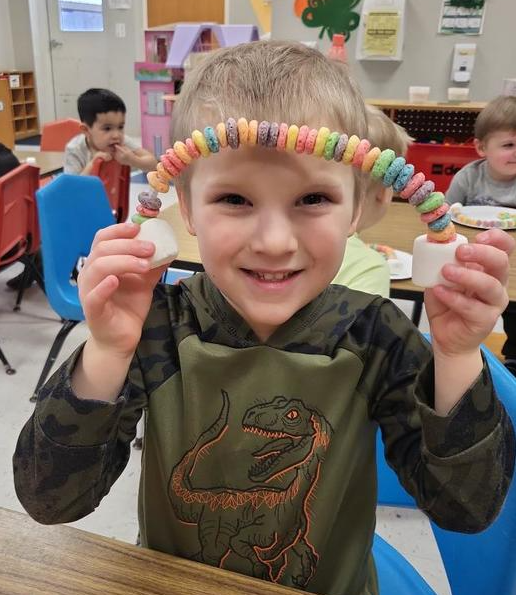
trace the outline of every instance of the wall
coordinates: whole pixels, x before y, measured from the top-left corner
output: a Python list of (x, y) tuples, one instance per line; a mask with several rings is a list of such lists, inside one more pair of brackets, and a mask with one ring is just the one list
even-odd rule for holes
[(11, 70), (15, 68), (13, 41), (9, 8), (9, 0), (0, 0), (0, 66), (0, 70)]
[(10, 0), (9, 4), (11, 27), (13, 40), (14, 60), (16, 69), (34, 71), (34, 62), (32, 41), (30, 33), (30, 24), (29, 5), (28, 0)]
[[(408, 99), (408, 86), (413, 85), (427, 85), (431, 87), (430, 99), (444, 101), (447, 96), (447, 87), (456, 85), (450, 81), (450, 74), (454, 43), (477, 43), (476, 61), (470, 88), (470, 99), (477, 101), (486, 101), (500, 93), (503, 78), (516, 77), (516, 36), (513, 31), (516, 20), (516, 0), (488, 0), (483, 34), (479, 36), (445, 36), (437, 34), (438, 20), (443, 0), (406, 0), (406, 17), (405, 42), (402, 62), (355, 61), (357, 30), (352, 33), (348, 48), (349, 61), (366, 97)], [(305, 27), (293, 12), (294, 0), (273, 0), (272, 35), (275, 39), (318, 40), (319, 29)], [(326, 34), (324, 41), (318, 45), (323, 52), (330, 46)], [(355, 10), (360, 13), (361, 4)]]
[(227, 24), (252, 24), (258, 26), (261, 34), (262, 32), (258, 20), (249, 0), (227, 0), (226, 4), (225, 19)]

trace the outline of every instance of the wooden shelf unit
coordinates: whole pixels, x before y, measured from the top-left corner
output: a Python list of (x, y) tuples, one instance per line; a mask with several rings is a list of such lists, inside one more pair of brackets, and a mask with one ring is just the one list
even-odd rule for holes
[(407, 101), (395, 100), (367, 99), (368, 103), (376, 106), (383, 111), (394, 121), (405, 128), (408, 134), (418, 142), (429, 142), (434, 141), (440, 143), (446, 142), (463, 143), (470, 140), (474, 137), (474, 127), (477, 116), (486, 104), (481, 102), (449, 103), (432, 102), (412, 103)]
[(5, 72), (0, 74), (9, 77), (17, 77), (19, 82), (19, 86), (13, 86), (11, 81), (9, 89), (10, 89), (11, 119), (13, 126), (15, 140), (22, 139), (37, 135), (40, 131), (39, 126), (35, 80), (33, 72), (15, 70)]

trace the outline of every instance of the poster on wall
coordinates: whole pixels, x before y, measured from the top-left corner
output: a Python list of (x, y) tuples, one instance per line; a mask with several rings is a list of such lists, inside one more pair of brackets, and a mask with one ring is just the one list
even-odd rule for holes
[(356, 52), (357, 60), (402, 60), (402, 55), (405, 5), (405, 0), (365, 0), (362, 12), (362, 21), (359, 31)]
[(443, 34), (479, 35), (482, 33), (485, 14), (485, 0), (443, 0), (439, 22), (438, 33)]
[(345, 41), (349, 40), (350, 34), (359, 26), (360, 15), (353, 10), (360, 2), (360, 0), (294, 0), (294, 11), (296, 16), (300, 17), (304, 25), (308, 27), (321, 28), (319, 36), (321, 40), (326, 32), (329, 39), (332, 40), (334, 32), (345, 36)]

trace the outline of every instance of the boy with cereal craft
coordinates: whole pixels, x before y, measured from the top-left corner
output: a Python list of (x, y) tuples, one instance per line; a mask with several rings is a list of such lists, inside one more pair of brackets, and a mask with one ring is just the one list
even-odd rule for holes
[[(512, 238), (497, 229), (480, 235), (476, 243), (459, 249), (459, 262), (483, 268), (447, 265), (444, 274), (457, 288), (438, 286), (425, 292), (433, 340), (432, 347), (389, 300), (330, 284), (341, 263), (347, 237), (355, 232), (363, 193), (362, 177), (344, 163), (302, 154), (309, 142), (320, 156), (330, 141), (343, 160), (344, 133), (329, 140), (328, 127), (363, 138), (367, 130), (364, 102), (345, 67), (300, 44), (276, 42), (256, 42), (214, 52), (189, 76), (174, 109), (172, 158), (185, 157), (181, 169), (162, 160), (172, 178), (175, 167), (180, 207), (188, 230), (197, 237), (205, 271), (176, 286), (156, 285), (165, 267), (150, 268), (154, 245), (134, 240), (140, 226), (128, 222), (99, 231), (77, 282), (91, 336), (41, 389), (34, 413), (21, 433), (14, 457), (15, 485), (22, 504), (35, 519), (44, 523), (70, 522), (92, 512), (125, 467), (142, 409), (147, 409), (139, 506), (141, 545), (315, 593), (377, 594), (378, 586), (371, 550), (376, 508), (375, 434), (380, 426), (388, 460), (421, 508), (442, 527), (467, 532), (481, 531), (496, 517), (506, 494), (514, 466), (514, 434), (509, 418), (496, 396), (478, 346), (507, 303), (508, 252), (513, 248)], [(279, 122), (297, 122), (297, 130)]]

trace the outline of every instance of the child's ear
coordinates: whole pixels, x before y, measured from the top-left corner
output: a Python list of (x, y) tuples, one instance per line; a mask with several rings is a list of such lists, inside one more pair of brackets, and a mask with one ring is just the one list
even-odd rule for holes
[(480, 157), (485, 158), (486, 154), (485, 151), (485, 143), (475, 138), (474, 141), (474, 145), (476, 150)]
[(186, 229), (191, 235), (195, 236), (196, 234), (191, 215), (191, 210), (189, 202), (185, 195), (184, 191), (176, 187), (177, 191), (179, 205), (182, 218), (185, 224)]
[(382, 186), (378, 188), (376, 196), (376, 201), (383, 206), (387, 206), (392, 200), (393, 195), (393, 191), (392, 187), (386, 187)]
[(357, 226), (359, 221), (362, 214), (362, 201), (365, 199), (362, 199), (357, 205), (354, 210), (353, 217), (348, 230), (348, 237), (351, 237), (357, 230)]
[(87, 134), (89, 132), (89, 128), (85, 123), (81, 122), (80, 125), (80, 131), (85, 134)]

